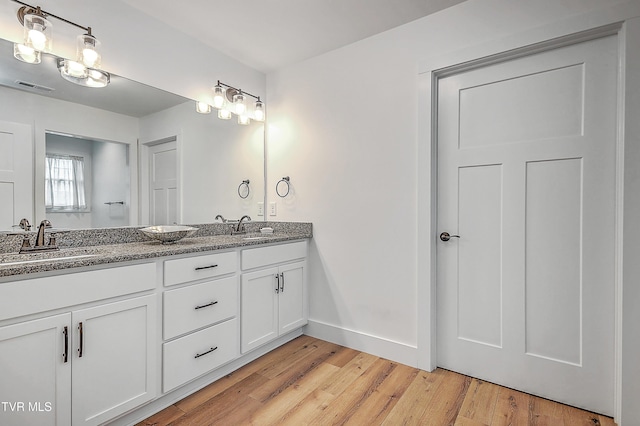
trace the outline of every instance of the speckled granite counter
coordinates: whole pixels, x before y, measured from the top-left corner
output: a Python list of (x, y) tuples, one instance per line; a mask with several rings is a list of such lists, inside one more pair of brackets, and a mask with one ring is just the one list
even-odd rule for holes
[[(28, 254), (16, 254), (23, 236), (9, 235), (0, 240), (0, 246), (5, 248), (0, 254), (0, 277), (5, 277), (91, 266), (148, 259), (167, 256), (234, 248), (258, 246), (271, 243), (303, 239), (312, 237), (312, 228), (311, 223), (252, 222), (246, 225), (248, 233), (243, 235), (228, 235), (228, 225), (216, 224), (191, 225), (200, 229), (194, 235), (172, 244), (164, 245), (156, 241), (151, 241), (138, 232), (139, 227), (116, 228), (97, 230), (86, 230), (70, 231), (58, 234), (59, 251)], [(274, 227), (274, 234), (261, 234), (257, 231), (264, 226)]]

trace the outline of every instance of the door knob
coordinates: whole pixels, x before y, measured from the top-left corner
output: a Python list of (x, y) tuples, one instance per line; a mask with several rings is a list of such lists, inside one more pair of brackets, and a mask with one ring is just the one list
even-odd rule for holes
[(442, 232), (439, 237), (441, 241), (447, 242), (448, 241), (452, 238), (460, 238), (460, 236), (458, 235), (451, 235), (447, 232)]

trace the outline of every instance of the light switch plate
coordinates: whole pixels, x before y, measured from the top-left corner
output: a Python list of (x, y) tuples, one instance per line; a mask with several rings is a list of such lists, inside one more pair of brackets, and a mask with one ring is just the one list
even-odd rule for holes
[(277, 214), (277, 203), (275, 202), (270, 202), (269, 205), (269, 215), (272, 216), (276, 216)]
[(257, 216), (264, 216), (264, 202), (258, 202), (258, 209)]

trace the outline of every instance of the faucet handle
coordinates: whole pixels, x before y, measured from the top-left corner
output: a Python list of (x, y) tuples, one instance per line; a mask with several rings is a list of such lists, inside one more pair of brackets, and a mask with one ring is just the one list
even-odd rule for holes
[(28, 234), (26, 234), (23, 236), (23, 240), (22, 243), (21, 248), (29, 248), (31, 247), (30, 243), (30, 239)]

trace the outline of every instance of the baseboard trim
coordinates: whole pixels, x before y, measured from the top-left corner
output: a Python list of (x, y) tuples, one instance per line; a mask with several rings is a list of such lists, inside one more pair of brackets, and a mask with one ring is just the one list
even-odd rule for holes
[(417, 367), (418, 361), (417, 347), (397, 342), (387, 339), (317, 321), (309, 320), (304, 329), (304, 334), (374, 355), (410, 366)]

